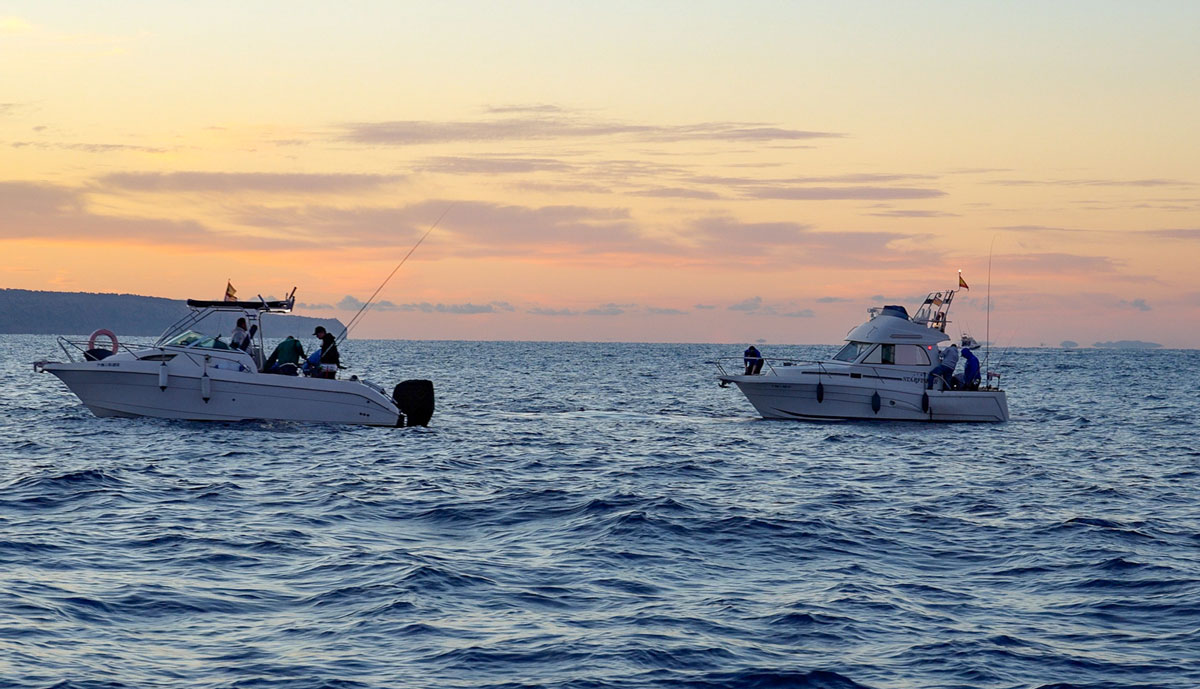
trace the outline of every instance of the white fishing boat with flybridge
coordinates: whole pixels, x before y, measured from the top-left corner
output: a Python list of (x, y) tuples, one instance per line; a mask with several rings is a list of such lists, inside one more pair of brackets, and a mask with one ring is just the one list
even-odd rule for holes
[[(41, 361), (34, 364), (35, 370), (49, 372), (59, 378), (98, 417), (149, 417), (204, 421), (278, 420), (320, 423), (389, 426), (428, 425), (434, 406), (433, 384), (426, 380), (403, 381), (389, 395), (381, 386), (355, 376), (340, 380), (334, 371), (313, 375), (283, 375), (264, 371), (262, 316), (269, 313), (290, 313), (294, 304), (294, 289), (286, 300), (230, 301), (187, 300), (188, 313), (166, 329), (154, 344), (122, 346), (111, 332), (99, 329), (86, 344), (59, 337), (59, 343), (68, 361)], [(250, 344), (244, 349), (230, 347), (219, 335), (205, 330), (205, 320), (212, 326), (215, 314), (234, 314), (248, 320)], [(96, 347), (98, 336), (111, 339), (111, 350)]]
[[(952, 339), (946, 334), (947, 318), (956, 290), (930, 292), (915, 315), (910, 316), (904, 306), (890, 305), (868, 309), (869, 319), (849, 332), (844, 346), (830, 359), (816, 362), (764, 358), (765, 370), (742, 372), (730, 372), (731, 364), (717, 361), (721, 386), (736, 385), (762, 417), (769, 419), (829, 420), (868, 419), (955, 422), (1005, 422), (1010, 417), (1005, 392), (990, 382), (1000, 376), (988, 371), (981, 387), (970, 381), (956, 390), (948, 379), (935, 379), (932, 389), (927, 389), (931, 371), (938, 365), (942, 344)], [(963, 335), (963, 347), (974, 344), (968, 335)]]

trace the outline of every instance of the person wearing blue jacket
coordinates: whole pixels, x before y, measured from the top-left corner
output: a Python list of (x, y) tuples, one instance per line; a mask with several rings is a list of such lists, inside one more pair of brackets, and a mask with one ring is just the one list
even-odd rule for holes
[(955, 376), (956, 387), (965, 390), (978, 390), (981, 382), (981, 373), (980, 362), (969, 347), (964, 346), (962, 350), (962, 356), (964, 360), (964, 370), (962, 374)]

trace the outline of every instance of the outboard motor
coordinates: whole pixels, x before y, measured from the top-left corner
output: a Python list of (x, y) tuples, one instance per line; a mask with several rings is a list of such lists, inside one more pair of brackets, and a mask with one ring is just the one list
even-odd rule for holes
[(398, 426), (428, 426), (434, 411), (434, 389), (432, 381), (426, 380), (406, 380), (394, 387), (393, 400), (402, 413), (402, 417), (398, 422)]

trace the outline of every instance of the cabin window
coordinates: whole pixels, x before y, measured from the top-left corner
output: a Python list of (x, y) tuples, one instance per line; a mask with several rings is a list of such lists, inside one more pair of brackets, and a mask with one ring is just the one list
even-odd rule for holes
[(926, 366), (930, 364), (930, 358), (922, 345), (903, 344), (901, 345), (895, 345), (896, 358), (895, 363), (899, 365), (911, 365)]
[(896, 345), (892, 344), (880, 344), (872, 349), (864, 358), (862, 363), (869, 364), (874, 364), (891, 365), (896, 363), (895, 358)]
[(852, 362), (856, 361), (866, 350), (872, 346), (870, 343), (853, 341), (847, 343), (838, 353), (834, 355), (833, 359), (837, 361)]

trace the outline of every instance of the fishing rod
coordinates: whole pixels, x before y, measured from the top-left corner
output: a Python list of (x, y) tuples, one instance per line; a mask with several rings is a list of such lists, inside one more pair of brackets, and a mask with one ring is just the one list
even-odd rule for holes
[(425, 232), (397, 265), (362, 306), (352, 319), (347, 323), (342, 332), (335, 340), (335, 344), (344, 340), (351, 328), (355, 326), (362, 316), (374, 301), (376, 297), (408, 259), (438, 225), (453, 206), (453, 203), (446, 207), (431, 226)]
[(990, 318), (991, 310), (990, 293), (991, 283), (992, 261), (993, 252), (996, 236), (994, 233), (989, 249), (987, 292), (985, 311), (986, 322), (985, 329), (985, 359), (984, 363), (985, 373), (985, 383), (990, 386)]

